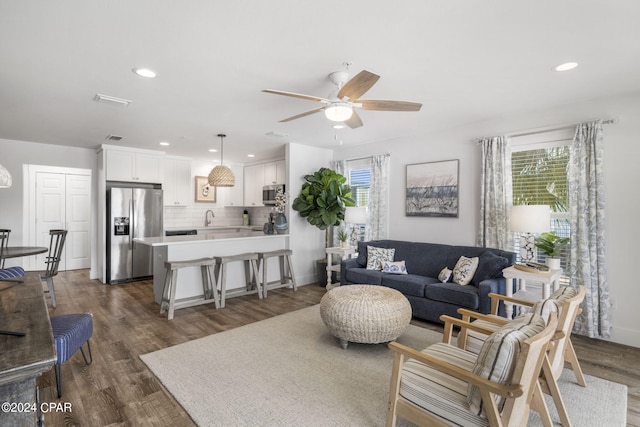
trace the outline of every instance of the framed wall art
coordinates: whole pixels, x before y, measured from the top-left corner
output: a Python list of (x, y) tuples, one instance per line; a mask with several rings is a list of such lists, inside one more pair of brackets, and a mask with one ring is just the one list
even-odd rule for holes
[(216, 202), (216, 186), (211, 186), (208, 182), (208, 177), (204, 176), (195, 176), (195, 202)]
[(452, 160), (406, 165), (406, 216), (441, 217), (458, 217), (459, 185), (459, 160)]

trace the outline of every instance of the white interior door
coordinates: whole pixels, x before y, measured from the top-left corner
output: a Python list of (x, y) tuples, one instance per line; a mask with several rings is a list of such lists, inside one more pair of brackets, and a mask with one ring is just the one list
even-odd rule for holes
[(65, 245), (64, 258), (66, 259), (65, 266), (65, 270), (70, 270), (90, 268), (90, 197), (91, 177), (86, 175), (74, 175), (66, 174), (66, 180), (65, 217), (66, 223), (65, 227), (68, 231)]
[[(28, 225), (26, 232), (27, 238), (23, 244), (49, 247), (50, 241), (49, 229), (66, 229), (68, 232), (61, 262), (59, 266), (59, 271), (87, 268), (91, 267), (91, 171), (83, 169), (63, 168), (34, 165), (27, 165), (27, 187), (28, 192), (26, 210), (28, 216), (25, 220)], [(43, 270), (45, 266), (45, 253), (36, 257), (25, 257), (24, 266), (29, 270)]]
[[(36, 245), (49, 247), (50, 241), (49, 229), (65, 229), (66, 193), (66, 175), (61, 173), (46, 173), (40, 172), (36, 174)], [(37, 255), (36, 266), (37, 269), (45, 269), (45, 254)], [(64, 253), (58, 268), (61, 271), (65, 270), (65, 258)]]

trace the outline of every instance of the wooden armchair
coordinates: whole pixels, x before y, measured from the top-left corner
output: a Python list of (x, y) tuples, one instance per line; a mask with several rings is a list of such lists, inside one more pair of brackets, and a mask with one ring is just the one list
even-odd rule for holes
[(537, 381), (544, 356), (557, 324), (556, 314), (552, 313), (546, 326), (541, 316), (531, 315), (526, 319), (511, 322), (489, 336), (478, 356), (447, 343), (437, 343), (421, 351), (415, 350), (395, 342), (390, 343), (388, 347), (395, 351), (386, 421), (386, 426), (395, 426), (397, 416), (422, 426), (470, 425), (488, 426), (517, 426), (526, 425), (531, 405), (539, 403), (533, 401), (539, 386)]
[[(535, 312), (546, 316), (550, 311), (557, 312), (558, 318), (557, 327), (544, 360), (539, 380), (541, 391), (552, 396), (563, 425), (567, 426), (571, 425), (563, 400), (557, 385), (557, 379), (561, 376), (566, 361), (573, 371), (580, 386), (587, 386), (571, 340), (571, 333), (576, 317), (581, 311), (579, 306), (583, 300), (586, 292), (584, 286), (576, 288), (563, 286), (546, 300), (542, 300), (536, 303), (496, 294), (489, 294), (492, 300), (491, 314), (485, 315), (462, 309), (457, 310), (462, 316), (462, 320), (445, 316), (441, 317), (445, 324), (443, 342), (450, 343), (453, 325), (461, 328), (457, 338), (457, 343), (459, 348), (476, 353), (488, 335), (510, 321), (496, 315), (499, 301), (509, 302), (518, 305), (531, 308)], [(545, 406), (541, 406), (541, 417), (550, 423), (551, 419)], [(470, 323), (475, 327), (469, 327)]]

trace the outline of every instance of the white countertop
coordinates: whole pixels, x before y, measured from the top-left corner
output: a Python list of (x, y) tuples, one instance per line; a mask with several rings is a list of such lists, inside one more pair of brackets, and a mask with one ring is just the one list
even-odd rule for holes
[[(168, 236), (154, 237), (134, 238), (133, 240), (140, 243), (151, 246), (161, 246), (187, 244), (198, 243), (203, 243), (215, 241), (223, 241), (249, 239), (264, 239), (283, 238), (288, 237), (288, 234), (276, 234), (268, 235), (261, 231), (254, 231), (247, 227), (226, 227), (223, 229), (217, 229), (213, 226), (206, 229), (198, 229), (198, 235), (192, 235)], [(231, 229), (240, 229), (237, 231), (225, 231)]]

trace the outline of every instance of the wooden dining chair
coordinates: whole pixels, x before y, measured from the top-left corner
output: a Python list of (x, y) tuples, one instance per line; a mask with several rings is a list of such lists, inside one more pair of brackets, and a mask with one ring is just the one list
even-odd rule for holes
[(49, 231), (50, 237), (49, 252), (45, 259), (46, 266), (46, 270), (40, 273), (41, 280), (46, 281), (49, 294), (52, 302), (52, 307), (56, 308), (55, 292), (53, 279), (58, 273), (59, 264), (61, 259), (66, 238), (67, 230), (53, 229)]
[(11, 231), (10, 229), (0, 229), (0, 269), (4, 269), (5, 267), (5, 261), (4, 254), (8, 245), (9, 237), (9, 235)]

